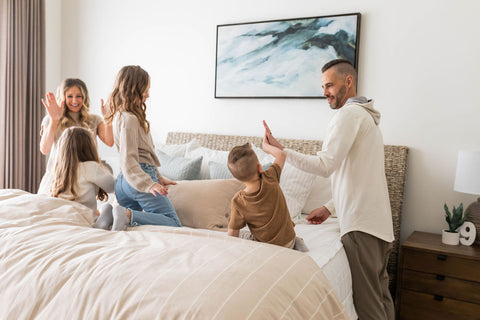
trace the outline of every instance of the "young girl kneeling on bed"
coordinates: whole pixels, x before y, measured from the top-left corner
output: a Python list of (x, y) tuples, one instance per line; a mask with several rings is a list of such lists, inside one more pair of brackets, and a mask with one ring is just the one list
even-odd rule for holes
[[(228, 158), (228, 168), (234, 177), (245, 184), (245, 189), (238, 192), (231, 201), (231, 215), (228, 227), (228, 235), (277, 245), (301, 251), (308, 251), (302, 238), (297, 237), (294, 228), (283, 193), (279, 186), (280, 177), (286, 158), (284, 151), (263, 142), (263, 149), (275, 157), (273, 165), (267, 171), (262, 171), (262, 167), (251, 145), (248, 143), (244, 145), (234, 147), (230, 152)], [(248, 225), (250, 232), (241, 229)]]
[(108, 199), (107, 192), (113, 192), (114, 188), (114, 178), (110, 172), (101, 164), (94, 138), (93, 132), (88, 129), (80, 127), (69, 127), (63, 132), (58, 140), (58, 147), (55, 159), (53, 180), (50, 189), (50, 196), (78, 202), (90, 208), (93, 214), (101, 215), (103, 217), (98, 219), (94, 227), (100, 227), (106, 229), (111, 225), (113, 220), (112, 213), (112, 208), (110, 204), (105, 204), (98, 213), (96, 200), (104, 200)]
[(146, 225), (162, 225), (180, 227), (181, 225), (174, 208), (167, 195), (167, 186), (176, 183), (160, 175), (157, 169), (160, 164), (156, 154), (150, 130), (150, 124), (146, 117), (146, 100), (149, 96), (150, 78), (147, 72), (138, 66), (126, 66), (121, 69), (116, 78), (114, 88), (107, 102), (109, 113), (105, 119), (109, 124), (113, 122), (114, 142), (120, 155), (120, 172), (115, 183), (115, 195), (120, 206), (113, 208), (114, 223), (113, 221), (112, 231), (125, 230), (127, 226)]

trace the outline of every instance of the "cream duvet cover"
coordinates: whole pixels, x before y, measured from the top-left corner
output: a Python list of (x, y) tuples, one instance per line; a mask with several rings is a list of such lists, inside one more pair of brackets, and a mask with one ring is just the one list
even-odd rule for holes
[(275, 246), (229, 237), (220, 232), (194, 229), (153, 226), (136, 227), (124, 232), (113, 232), (91, 228), (94, 219), (86, 207), (69, 201), (31, 194), (20, 190), (0, 190), (0, 319), (263, 319), (349, 319), (348, 315), (317, 264), (306, 254)]

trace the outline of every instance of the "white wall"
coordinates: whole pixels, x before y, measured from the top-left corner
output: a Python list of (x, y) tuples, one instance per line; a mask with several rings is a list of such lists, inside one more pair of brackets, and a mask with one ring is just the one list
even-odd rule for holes
[[(376, 99), (376, 107), (383, 113), (381, 126), (385, 143), (410, 146), (408, 174), (402, 224), (402, 240), (415, 230), (439, 233), (446, 225), (443, 218), (443, 204), (458, 205), (461, 201), (468, 205), (476, 196), (457, 193), (453, 189), (457, 151), (464, 148), (480, 148), (480, 128), (478, 124), (480, 95), (478, 84), (480, 41), (480, 22), (477, 18), (480, 2), (462, 0), (398, 1), (368, 0), (358, 1), (278, 0), (274, 2), (263, 0), (228, 1), (220, 0), (193, 1), (115, 0), (63, 0), (61, 11), (61, 77), (80, 77), (88, 84), (94, 112), (99, 113), (99, 98), (107, 98), (117, 72), (125, 64), (139, 64), (150, 73), (152, 80), (148, 116), (152, 123), (154, 139), (163, 141), (168, 131), (184, 131), (229, 134), (262, 135), (261, 119), (268, 120), (276, 136), (287, 138), (322, 139), (329, 119), (333, 114), (325, 100), (293, 99), (214, 99), (216, 24), (222, 24), (358, 12), (362, 13), (359, 62), (359, 94)], [(47, 5), (47, 18), (54, 10)]]

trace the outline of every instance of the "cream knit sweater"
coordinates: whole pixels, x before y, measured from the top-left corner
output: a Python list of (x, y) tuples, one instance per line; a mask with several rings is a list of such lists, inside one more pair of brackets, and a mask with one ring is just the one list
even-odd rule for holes
[[(392, 218), (384, 166), (384, 148), (382, 135), (378, 126), (380, 118), (380, 113), (374, 109), (372, 100), (365, 103), (349, 102), (339, 109), (330, 121), (322, 148), (315, 156), (301, 154), (292, 150), (286, 149), (287, 161), (301, 170), (326, 177), (331, 176), (333, 203), (340, 226), (341, 235), (354, 231), (362, 231), (388, 242), (394, 241)], [(326, 206), (333, 210), (332, 206)]]
[(115, 116), (113, 121), (114, 141), (120, 156), (120, 168), (122, 173), (129, 184), (138, 191), (147, 193), (155, 183), (148, 174), (144, 172), (140, 166), (140, 162), (157, 167), (161, 165), (156, 154), (154, 144), (150, 133), (146, 133), (134, 114), (127, 112), (118, 112)]

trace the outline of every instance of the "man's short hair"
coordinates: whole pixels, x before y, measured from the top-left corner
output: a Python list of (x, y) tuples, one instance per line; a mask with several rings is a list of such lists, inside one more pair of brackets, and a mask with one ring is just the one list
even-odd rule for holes
[(233, 147), (228, 156), (228, 167), (232, 175), (237, 179), (244, 182), (252, 179), (257, 173), (257, 168), (258, 160), (257, 156), (249, 143), (245, 143), (247, 144)]
[(351, 75), (352, 75), (354, 82), (355, 88), (357, 84), (357, 74), (356, 70), (353, 65), (349, 60), (345, 59), (336, 59), (328, 62), (322, 67), (322, 73), (333, 67), (337, 68), (336, 69), (336, 72), (344, 76)]

